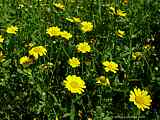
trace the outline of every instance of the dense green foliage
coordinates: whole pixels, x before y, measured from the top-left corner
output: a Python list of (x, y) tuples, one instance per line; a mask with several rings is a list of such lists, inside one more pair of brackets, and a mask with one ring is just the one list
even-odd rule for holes
[[(89, 118), (95, 120), (112, 120), (119, 116), (126, 117), (131, 120), (135, 117), (135, 120), (143, 118), (146, 120), (156, 120), (160, 119), (160, 93), (160, 52), (159, 48), (160, 44), (160, 5), (159, 0), (129, 0), (127, 5), (120, 0), (0, 0), (0, 33), (4, 38), (4, 42), (0, 44), (0, 49), (3, 53), (5, 60), (0, 62), (0, 120), (52, 120), (56, 119), (63, 120), (88, 120)], [(147, 90), (151, 96), (152, 102), (150, 108), (140, 113), (138, 109), (133, 103), (129, 101), (129, 91), (136, 87)], [(84, 94), (73, 94), (65, 88), (63, 81), (69, 74), (75, 74), (84, 80), (86, 84), (86, 88)], [(22, 56), (27, 55), (31, 48), (26, 45), (31, 44), (45, 46), (47, 50), (47, 55), (40, 57), (28, 66), (21, 65), (19, 61)], [(82, 21), (91, 21), (94, 27), (91, 32), (84, 33), (80, 31), (79, 26), (66, 20), (68, 17), (79, 16)], [(51, 26), (57, 26), (63, 30), (70, 32), (73, 36), (69, 41), (65, 40), (59, 37), (50, 37), (45, 31)], [(103, 60), (112, 60), (117, 63), (119, 69), (117, 73), (105, 72), (104, 68), (102, 64)], [(91, 47), (91, 52), (84, 54), (77, 52), (76, 45), (83, 41), (87, 41)], [(96, 78), (102, 75), (108, 77), (110, 81), (110, 86), (103, 86), (96, 84)], [(72, 68), (68, 63), (68, 59), (73, 56), (79, 57), (81, 64), (78, 68)], [(121, 9), (128, 14), (124, 17), (119, 17), (112, 14), (109, 8), (114, 5), (116, 9)], [(18, 27), (17, 35), (7, 33), (6, 30), (9, 25), (14, 25)], [(60, 10), (55, 7), (53, 3), (61, 3), (65, 5), (65, 10)], [(116, 36), (115, 32), (120, 29), (126, 32), (123, 38)], [(139, 58), (133, 59), (134, 52), (141, 52)], [(144, 47), (149, 44), (149, 48)], [(0, 60), (3, 58), (0, 55)]]

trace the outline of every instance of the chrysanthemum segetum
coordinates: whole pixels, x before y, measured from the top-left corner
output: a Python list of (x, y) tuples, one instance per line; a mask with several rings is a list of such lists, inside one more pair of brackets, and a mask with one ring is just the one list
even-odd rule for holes
[(73, 21), (76, 23), (80, 23), (81, 21), (79, 17), (73, 17)]
[(128, 14), (123, 11), (119, 9), (116, 10), (115, 7), (109, 7), (109, 9), (113, 12), (110, 14), (114, 15), (113, 14), (117, 16), (121, 16), (124, 17)]
[(36, 46), (38, 47), (34, 47), (29, 51), (29, 55), (31, 55), (35, 57), (35, 59), (38, 59), (38, 56), (41, 56), (46, 55), (47, 51), (46, 48), (45, 48), (42, 46)]
[(16, 34), (16, 33), (18, 30), (19, 29), (15, 26), (11, 26), (9, 27), (8, 27), (6, 31), (7, 33)]
[(3, 43), (4, 39), (1, 34), (0, 36), (0, 43)]
[(110, 86), (110, 82), (109, 79), (104, 76), (101, 76), (96, 78), (96, 83), (106, 86)]
[(67, 21), (74, 23), (80, 23), (81, 21), (79, 17), (74, 17), (72, 18), (66, 18)]
[(119, 16), (125, 17), (127, 14), (128, 13), (124, 13), (126, 12), (119, 9), (115, 12), (117, 12), (116, 15)]
[(129, 101), (134, 102), (134, 103), (140, 110), (144, 111), (145, 108), (150, 109), (149, 107), (150, 107), (152, 100), (151, 101), (151, 96), (147, 94), (149, 93), (145, 90), (140, 90), (139, 88), (135, 88), (134, 91), (130, 91), (130, 96)]
[(79, 52), (86, 53), (91, 51), (91, 49), (90, 44), (89, 46), (87, 42), (82, 42), (84, 43), (80, 43), (76, 46), (78, 51)]
[(132, 59), (135, 60), (140, 60), (141, 59), (143, 55), (142, 56), (142, 52), (133, 52), (132, 55)]
[(80, 64), (79, 59), (74, 57), (73, 57), (71, 58), (70, 58), (68, 62), (71, 67), (72, 65), (72, 68), (75, 68), (79, 66)]
[(146, 44), (145, 46), (144, 44), (144, 49), (151, 49), (151, 45), (150, 44)]
[(71, 38), (72, 38), (72, 34), (67, 32), (68, 31), (63, 31), (60, 33), (61, 37), (62, 37), (68, 40)]
[(118, 69), (118, 64), (112, 61), (108, 62), (110, 61), (106, 61), (102, 63), (105, 67), (106, 68), (104, 68), (106, 72), (109, 72), (110, 71), (114, 73), (117, 73)]
[(89, 32), (93, 30), (93, 24), (91, 22), (83, 21), (81, 24), (81, 28), (82, 32)]
[(123, 2), (124, 4), (128, 4), (128, 0), (123, 0)]
[(4, 56), (2, 51), (0, 51), (0, 62), (2, 62), (6, 60), (4, 58), (6, 57)]
[(122, 38), (123, 38), (123, 37), (125, 34), (125, 32), (120, 30), (119, 29), (116, 33), (116, 35)]
[(64, 5), (60, 3), (54, 3), (54, 6), (62, 10), (64, 10)]
[(31, 60), (28, 56), (24, 56), (20, 58), (20, 64), (31, 64), (32, 62), (32, 58)]
[(81, 78), (76, 76), (77, 75), (69, 75), (66, 77), (66, 81), (65, 79), (64, 82), (65, 88), (66, 88), (72, 93), (77, 93), (82, 94), (82, 92), (84, 92), (85, 87), (86, 89), (85, 83)]
[(66, 20), (73, 23), (75, 21), (71, 18), (66, 18)]
[(60, 28), (56, 27), (58, 26), (54, 27), (55, 26), (51, 27), (48, 28), (46, 33), (50, 35), (50, 37), (56, 36), (60, 36), (61, 34)]

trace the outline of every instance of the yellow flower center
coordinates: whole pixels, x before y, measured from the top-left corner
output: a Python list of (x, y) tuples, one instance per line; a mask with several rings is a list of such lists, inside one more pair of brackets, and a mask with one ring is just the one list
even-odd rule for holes
[(32, 51), (37, 52), (39, 53), (41, 50), (40, 48), (36, 48)]
[(77, 82), (73, 81), (70, 83), (70, 84), (73, 89), (75, 89), (79, 88), (79, 84)]
[(144, 100), (142, 96), (137, 96), (136, 95), (135, 100), (137, 103), (142, 105), (144, 102)]
[(110, 63), (107, 67), (110, 69), (114, 68), (113, 67), (112, 63), (111, 65)]
[(76, 65), (74, 64), (78, 64), (79, 63), (75, 60), (73, 60), (72, 63), (72, 64)]

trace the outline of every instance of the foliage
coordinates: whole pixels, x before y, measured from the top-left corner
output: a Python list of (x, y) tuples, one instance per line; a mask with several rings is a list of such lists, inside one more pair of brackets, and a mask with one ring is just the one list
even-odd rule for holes
[[(160, 46), (160, 8), (158, 0), (127, 0), (101, 0), (4, 0), (0, 2), (0, 34), (4, 39), (0, 44), (0, 76), (0, 118), (3, 120), (47, 120), (59, 119), (72, 120), (79, 120), (83, 119), (90, 120), (111, 120), (115, 118), (126, 118), (133, 119), (133, 117), (137, 119), (143, 117), (147, 120), (155, 120), (159, 118), (160, 94), (160, 75), (159, 71), (160, 67), (159, 61), (160, 55), (159, 44)], [(152, 101), (150, 108), (140, 112), (140, 111), (129, 99), (130, 91), (137, 87), (146, 90), (151, 97)], [(85, 84), (84, 92), (80, 94), (76, 93), (71, 93), (65, 86), (64, 81), (68, 75), (75, 75), (81, 77)], [(107, 85), (97, 84), (97, 78), (104, 75), (107, 79)], [(111, 66), (105, 65), (106, 71), (103, 64), (106, 61), (113, 61), (116, 67), (113, 73)], [(44, 49), (38, 53), (34, 51), (30, 54), (30, 50), (38, 46), (40, 46)], [(72, 67), (68, 62), (73, 57), (77, 58), (78, 63), (71, 63), (77, 67)], [(27, 58), (31, 60), (30, 62), (19, 62), (23, 56), (28, 56)], [(6, 30), (12, 26), (16, 26), (18, 30), (10, 32)], [(87, 43), (78, 47), (80, 43)]]

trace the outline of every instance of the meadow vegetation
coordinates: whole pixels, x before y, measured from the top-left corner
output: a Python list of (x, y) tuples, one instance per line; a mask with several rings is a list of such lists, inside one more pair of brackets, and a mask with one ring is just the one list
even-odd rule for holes
[(0, 120), (118, 120), (122, 119), (127, 120), (160, 120), (160, 93), (160, 52), (159, 48), (160, 44), (160, 5), (159, 0), (1, 0), (0, 3)]

